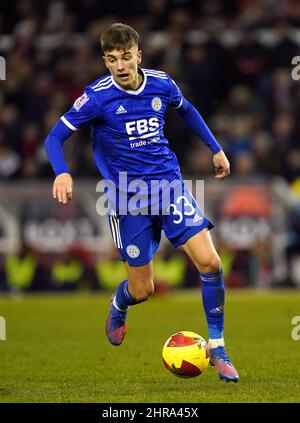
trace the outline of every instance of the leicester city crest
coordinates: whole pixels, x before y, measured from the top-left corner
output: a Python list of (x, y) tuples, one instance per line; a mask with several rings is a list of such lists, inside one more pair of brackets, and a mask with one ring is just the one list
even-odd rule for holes
[(153, 110), (158, 111), (162, 108), (162, 102), (160, 98), (158, 97), (154, 97), (152, 100), (151, 105), (153, 109)]
[(140, 252), (139, 248), (135, 245), (132, 244), (127, 246), (126, 251), (129, 257), (133, 258), (137, 258), (140, 254)]

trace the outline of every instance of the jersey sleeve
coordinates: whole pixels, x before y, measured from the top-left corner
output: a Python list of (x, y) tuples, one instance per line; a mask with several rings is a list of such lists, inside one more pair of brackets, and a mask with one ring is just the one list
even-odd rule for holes
[(83, 125), (90, 122), (99, 117), (99, 110), (96, 104), (93, 92), (90, 88), (86, 88), (83, 93), (80, 97), (76, 99), (73, 105), (61, 118), (62, 122), (69, 128), (74, 131), (78, 130)]
[(182, 93), (180, 89), (173, 79), (168, 76), (169, 81), (170, 85), (170, 89), (169, 106), (175, 109), (177, 109), (181, 107), (184, 98)]

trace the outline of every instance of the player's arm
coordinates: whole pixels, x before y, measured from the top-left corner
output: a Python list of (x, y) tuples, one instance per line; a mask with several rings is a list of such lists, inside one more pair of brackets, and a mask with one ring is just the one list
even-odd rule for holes
[(213, 162), (215, 169), (216, 174), (215, 178), (222, 179), (230, 174), (230, 164), (224, 152), (212, 133), (208, 127), (200, 114), (190, 102), (183, 97), (181, 106), (177, 110), (178, 115), (182, 118), (187, 125), (189, 127), (202, 139), (205, 144), (212, 151), (213, 155)]
[(73, 181), (68, 167), (64, 158), (63, 147), (64, 142), (76, 131), (83, 125), (92, 121), (99, 116), (99, 111), (93, 98), (94, 92), (88, 87), (83, 94), (75, 101), (72, 108), (66, 113), (65, 113), (52, 129), (47, 137), (45, 141), (45, 149), (53, 169), (56, 176), (53, 186), (52, 194), (55, 199), (65, 204), (72, 199), (73, 189)]
[(73, 183), (69, 168), (68, 167), (65, 160), (63, 150), (63, 143), (69, 138), (73, 131), (69, 128), (60, 120), (56, 124), (49, 133), (44, 143), (49, 160), (56, 176), (53, 186), (52, 192), (53, 198), (57, 198), (59, 202), (65, 204), (72, 199)]
[(222, 179), (230, 174), (230, 165), (228, 160), (220, 145), (215, 138), (203, 119), (200, 114), (190, 102), (185, 99), (176, 83), (169, 77), (170, 94), (169, 105), (176, 110), (179, 116), (183, 119), (187, 126), (191, 128), (203, 141), (213, 153), (213, 161), (217, 178)]

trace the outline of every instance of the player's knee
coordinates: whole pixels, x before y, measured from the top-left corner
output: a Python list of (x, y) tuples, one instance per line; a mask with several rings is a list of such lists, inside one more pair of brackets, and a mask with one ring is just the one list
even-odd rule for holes
[(154, 291), (154, 287), (153, 283), (154, 282), (150, 283), (146, 286), (138, 287), (134, 289), (133, 296), (134, 298), (138, 303), (143, 302), (147, 300), (153, 295)]
[(219, 271), (221, 267), (221, 261), (218, 255), (214, 254), (207, 256), (198, 263), (198, 270), (202, 273), (214, 273)]

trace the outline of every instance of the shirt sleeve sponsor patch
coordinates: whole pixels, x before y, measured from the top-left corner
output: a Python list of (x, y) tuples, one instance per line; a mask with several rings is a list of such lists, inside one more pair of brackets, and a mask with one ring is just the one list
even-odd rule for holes
[(81, 110), (80, 109), (89, 99), (88, 95), (85, 92), (83, 95), (76, 99), (73, 105), (73, 106), (76, 110), (77, 111)]

